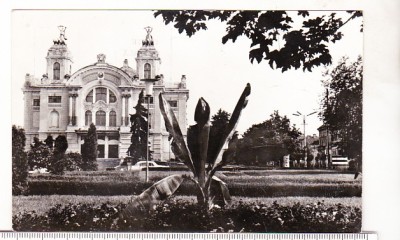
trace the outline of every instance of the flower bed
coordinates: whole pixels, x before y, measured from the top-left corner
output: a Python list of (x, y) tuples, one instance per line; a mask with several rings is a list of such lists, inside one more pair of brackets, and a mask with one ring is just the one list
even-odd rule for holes
[(208, 212), (194, 203), (182, 200), (171, 199), (159, 206), (149, 215), (141, 218), (133, 216), (127, 219), (119, 219), (119, 213), (125, 206), (124, 204), (112, 205), (107, 203), (99, 205), (88, 204), (64, 205), (57, 205), (53, 207), (44, 215), (39, 215), (34, 212), (24, 212), (13, 216), (13, 228), (17, 231), (123, 231), (146, 232), (361, 232), (361, 209), (354, 207), (344, 206), (340, 204), (333, 206), (327, 206), (322, 202), (304, 205), (297, 203), (290, 206), (283, 206), (276, 203), (269, 205), (239, 202), (227, 208), (215, 208)]

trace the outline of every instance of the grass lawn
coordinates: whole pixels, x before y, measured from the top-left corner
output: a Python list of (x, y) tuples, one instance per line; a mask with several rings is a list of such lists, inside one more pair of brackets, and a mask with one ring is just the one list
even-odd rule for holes
[[(132, 196), (91, 196), (69, 195), (53, 195), (49, 196), (13, 196), (13, 215), (25, 211), (34, 211), (40, 215), (45, 214), (49, 209), (57, 204), (65, 205), (70, 204), (92, 204), (99, 205), (107, 202), (113, 205), (121, 203), (128, 203)], [(341, 198), (311, 197), (289, 197), (267, 198), (234, 197), (232, 197), (232, 204), (237, 203), (240, 201), (247, 203), (262, 203), (270, 206), (275, 200), (279, 205), (289, 206), (299, 202), (303, 204), (314, 204), (322, 201), (325, 205), (335, 205), (339, 203), (348, 206), (361, 208), (361, 198), (357, 197)], [(177, 196), (173, 198), (196, 202), (196, 198), (192, 196)]]
[[(228, 183), (237, 184), (256, 184), (260, 185), (283, 184), (289, 185), (298, 184), (344, 184), (361, 185), (361, 177), (354, 179), (354, 174), (330, 171), (322, 170), (253, 170), (249, 171), (241, 171), (233, 172), (225, 171), (217, 172), (216, 175)], [(31, 174), (27, 180), (31, 182), (47, 182), (67, 181), (70, 182), (89, 182), (93, 183), (100, 182), (118, 183), (129, 182), (144, 182), (145, 172), (108, 171), (80, 172), (76, 171), (74, 172), (67, 172), (62, 176), (46, 174)], [(167, 176), (175, 174), (185, 174), (190, 175), (190, 172), (180, 171), (149, 171), (149, 178), (150, 182), (155, 182)]]
[[(340, 203), (351, 206), (361, 207), (361, 177), (355, 180), (353, 174), (346, 173), (329, 170), (245, 170), (232, 172), (226, 171), (218, 172), (217, 176), (227, 183), (234, 201), (259, 202), (270, 204), (276, 201), (280, 204), (293, 204), (297, 202), (312, 204), (322, 200), (327, 204), (335, 204)], [(152, 183), (172, 174), (190, 174), (189, 172), (175, 171), (149, 171), (150, 183), (144, 184), (144, 172), (102, 171), (92, 172), (67, 172), (61, 176), (46, 174), (30, 174), (29, 179), (31, 187), (36, 189), (36, 195), (13, 197), (13, 214), (26, 210), (30, 211), (34, 210), (39, 213), (43, 213), (56, 204), (63, 204), (91, 203), (98, 204), (108, 202), (112, 204), (127, 203), (132, 196), (140, 193)], [(190, 182), (183, 184), (177, 192), (179, 198), (194, 199), (196, 198), (186, 196), (191, 194), (193, 187)]]

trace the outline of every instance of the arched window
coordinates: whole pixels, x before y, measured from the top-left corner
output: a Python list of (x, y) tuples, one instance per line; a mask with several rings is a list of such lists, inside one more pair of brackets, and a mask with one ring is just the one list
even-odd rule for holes
[(92, 112), (89, 110), (85, 112), (85, 125), (88, 126), (92, 123)]
[(86, 102), (92, 103), (93, 101), (93, 91), (92, 89), (86, 97)]
[(116, 96), (110, 89), (109, 92), (109, 103), (115, 103), (117, 99), (116, 100)]
[(102, 87), (98, 87), (100, 88), (96, 88), (96, 102), (102, 100), (102, 101), (107, 102), (107, 89)]
[(109, 116), (109, 126), (116, 126), (116, 112), (114, 111), (110, 111)]
[(58, 128), (59, 126), (59, 113), (57, 111), (53, 110), (50, 114), (50, 127), (53, 127)]
[(148, 63), (147, 62), (144, 66), (144, 79), (150, 79), (151, 77), (151, 65)]
[(104, 111), (100, 110), (96, 112), (96, 126), (106, 126), (106, 113)]
[(53, 76), (54, 80), (60, 80), (60, 64), (57, 62), (55, 62), (53, 66)]

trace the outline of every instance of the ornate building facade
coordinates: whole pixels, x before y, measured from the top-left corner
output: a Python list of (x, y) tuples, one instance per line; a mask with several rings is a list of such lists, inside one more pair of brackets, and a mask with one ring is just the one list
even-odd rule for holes
[(47, 63), (46, 72), (40, 80), (27, 73), (23, 89), (24, 97), (24, 126), (27, 140), (26, 147), (30, 147), (34, 137), (44, 140), (50, 135), (55, 139), (58, 135), (66, 135), (68, 142), (68, 152), (81, 152), (81, 148), (84, 138), (91, 123), (96, 125), (98, 137), (98, 157), (99, 161), (115, 160), (126, 157), (131, 137), (129, 116), (136, 111), (133, 107), (137, 104), (139, 93), (146, 88), (143, 79), (159, 79), (154, 85), (153, 96), (146, 99), (145, 107), (149, 106), (150, 117), (150, 145), (153, 152), (153, 159), (162, 160), (167, 160), (173, 157), (163, 119), (159, 109), (158, 95), (162, 92), (174, 110), (183, 132), (186, 136), (187, 119), (186, 114), (187, 102), (189, 95), (189, 91), (186, 87), (186, 78), (183, 74), (180, 81), (173, 83), (164, 81), (163, 75), (159, 73), (161, 60), (151, 35), (151, 28), (146, 28), (148, 34), (142, 42), (142, 46), (137, 52), (135, 70), (128, 65), (128, 60), (124, 59), (122, 68), (111, 65), (106, 62), (106, 54), (97, 54), (97, 62), (91, 65), (83, 67), (72, 73), (73, 61), (66, 42), (65, 33), (65, 27), (60, 26), (60, 36), (48, 50), (46, 59)]

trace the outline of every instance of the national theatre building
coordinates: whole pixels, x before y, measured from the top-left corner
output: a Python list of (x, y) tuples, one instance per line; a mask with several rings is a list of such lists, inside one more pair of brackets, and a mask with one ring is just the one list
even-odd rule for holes
[(187, 102), (189, 95), (189, 91), (186, 87), (186, 78), (183, 74), (179, 81), (174, 83), (164, 81), (163, 75), (159, 72), (161, 60), (151, 35), (151, 27), (146, 27), (147, 33), (141, 47), (137, 52), (135, 68), (130, 67), (127, 59), (121, 62), (123, 67), (118, 67), (108, 64), (104, 54), (97, 54), (97, 60), (94, 64), (83, 67), (76, 71), (72, 71), (73, 61), (66, 42), (65, 33), (65, 27), (60, 26), (60, 36), (48, 50), (46, 58), (47, 65), (45, 74), (39, 79), (27, 73), (23, 89), (24, 97), (24, 127), (27, 141), (26, 145), (28, 150), (35, 136), (44, 141), (50, 134), (54, 139), (59, 135), (65, 135), (67, 139), (69, 152), (81, 152), (81, 145), (91, 123), (95, 124), (98, 136), (98, 162), (114, 161), (127, 156), (127, 150), (131, 143), (130, 120), (130, 115), (135, 113), (134, 107), (137, 103), (139, 94), (145, 87), (144, 80), (159, 80), (154, 83), (152, 97), (146, 98), (143, 106), (149, 106), (150, 141), (153, 159), (165, 161), (173, 157), (163, 119), (159, 108), (158, 95), (162, 92), (174, 110), (184, 135), (186, 135), (187, 120), (186, 115)]

